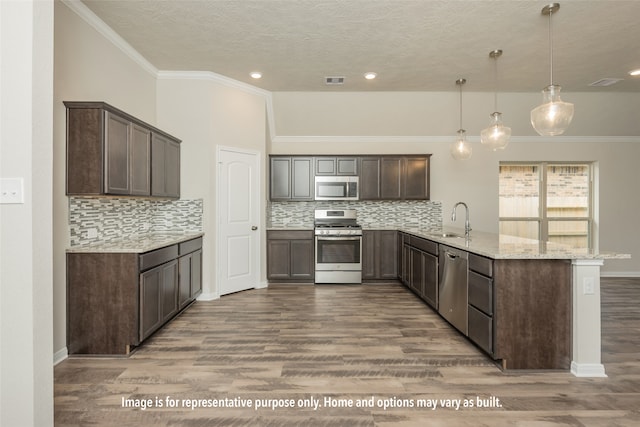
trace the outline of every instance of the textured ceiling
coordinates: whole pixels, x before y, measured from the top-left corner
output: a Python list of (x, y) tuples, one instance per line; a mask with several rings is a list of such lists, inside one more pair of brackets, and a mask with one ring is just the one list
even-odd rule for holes
[[(544, 1), (510, 1), (348, 0), (169, 0), (82, 0), (88, 7), (159, 70), (210, 71), (272, 91), (361, 91), (374, 90), (397, 91), (456, 91), (455, 79), (467, 78), (466, 91), (494, 91), (497, 71), (499, 91), (537, 91), (549, 84), (549, 18), (541, 14)], [(559, 11), (552, 18), (554, 57), (554, 83), (562, 85), (564, 91), (640, 91), (640, 77), (630, 77), (627, 72), (640, 66), (640, 1), (617, 1), (563, 0)], [(593, 88), (588, 84), (603, 78), (624, 78), (614, 86)], [(345, 84), (337, 87), (325, 85), (324, 76), (345, 76)], [(497, 61), (490, 58), (489, 51), (500, 48), (505, 52)], [(249, 78), (249, 72), (260, 70), (264, 76), (260, 81)], [(362, 75), (368, 71), (377, 72), (378, 79), (366, 81)]]

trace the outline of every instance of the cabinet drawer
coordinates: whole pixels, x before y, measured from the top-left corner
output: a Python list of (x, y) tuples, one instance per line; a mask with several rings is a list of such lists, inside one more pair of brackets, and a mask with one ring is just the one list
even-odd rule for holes
[(159, 265), (177, 258), (178, 256), (178, 245), (172, 245), (166, 247), (142, 254), (140, 256), (140, 271), (144, 271)]
[(186, 241), (179, 244), (179, 254), (181, 255), (190, 253), (202, 248), (202, 237)]
[(313, 230), (269, 230), (267, 233), (267, 239), (281, 239), (286, 240), (309, 239), (313, 239)]
[(489, 258), (486, 258), (475, 254), (469, 253), (469, 269), (477, 272), (489, 277), (493, 277), (493, 260)]
[(438, 244), (435, 242), (417, 237), (413, 236), (411, 238), (411, 246), (433, 255), (438, 255)]
[(468, 306), (468, 337), (481, 348), (492, 355), (493, 353), (493, 326), (492, 318), (477, 310), (473, 306)]
[(473, 271), (468, 271), (468, 302), (489, 315), (493, 315), (493, 297), (492, 292), (493, 288), (491, 279), (476, 273)]

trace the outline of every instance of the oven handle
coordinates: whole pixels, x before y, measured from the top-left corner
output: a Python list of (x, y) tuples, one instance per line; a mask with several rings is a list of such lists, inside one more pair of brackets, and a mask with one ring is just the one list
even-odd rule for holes
[(347, 237), (349, 236), (341, 237), (332, 237), (320, 236), (316, 236), (317, 240), (332, 241), (350, 241), (361, 240), (361, 236)]

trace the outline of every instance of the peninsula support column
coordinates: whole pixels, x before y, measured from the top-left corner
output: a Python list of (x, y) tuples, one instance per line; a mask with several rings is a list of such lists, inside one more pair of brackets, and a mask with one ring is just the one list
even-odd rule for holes
[(573, 300), (572, 307), (572, 333), (573, 337), (571, 373), (578, 377), (606, 377), (604, 366), (601, 362), (601, 307), (600, 284), (600, 267), (604, 264), (602, 259), (578, 259), (572, 261), (572, 296)]

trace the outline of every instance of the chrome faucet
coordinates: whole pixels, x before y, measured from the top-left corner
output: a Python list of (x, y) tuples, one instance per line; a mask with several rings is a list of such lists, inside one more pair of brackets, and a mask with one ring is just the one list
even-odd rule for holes
[(469, 209), (466, 203), (462, 202), (458, 202), (454, 205), (452, 213), (451, 218), (451, 219), (454, 223), (456, 220), (456, 209), (459, 205), (463, 205), (465, 208), (466, 213), (465, 226), (465, 237), (468, 238), (471, 230), (469, 218)]

